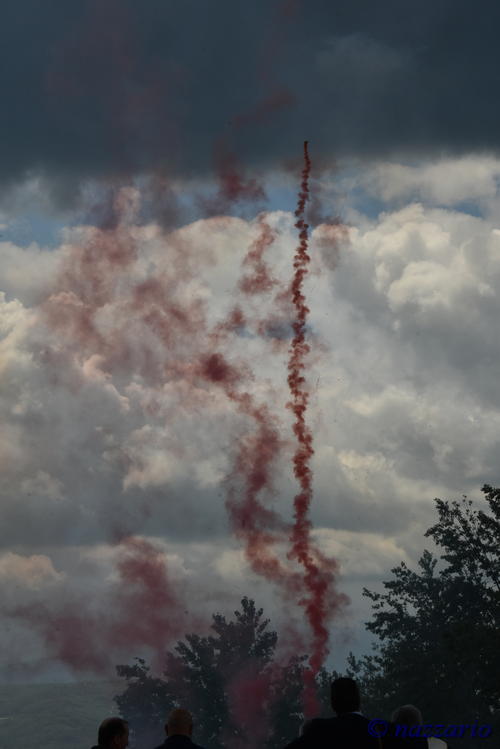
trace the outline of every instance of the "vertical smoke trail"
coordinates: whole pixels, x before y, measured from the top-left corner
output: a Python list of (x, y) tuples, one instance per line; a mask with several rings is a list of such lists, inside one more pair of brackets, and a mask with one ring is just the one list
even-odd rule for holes
[[(334, 560), (326, 560), (313, 545), (307, 513), (311, 498), (311, 477), (308, 462), (312, 454), (312, 438), (304, 419), (308, 398), (301, 372), (309, 347), (304, 343), (307, 311), (301, 285), (307, 270), (307, 228), (303, 217), (308, 198), (310, 162), (305, 146), (306, 161), (296, 215), (301, 240), (294, 263), (293, 300), (297, 314), (290, 353), (289, 380), (296, 423), (293, 429), (300, 445), (293, 462), (302, 492), (298, 495), (288, 564), (282, 552), (288, 541), (291, 526), (272, 508), (278, 462), (290, 443), (282, 437), (281, 423), (267, 397), (254, 392), (254, 362), (232, 350), (242, 327), (263, 339), (273, 352), (288, 344), (279, 335), (273, 341), (272, 325), (289, 318), (291, 308), (290, 289), (273, 276), (265, 256), (280, 234), (264, 212), (254, 225), (258, 232), (243, 260), (241, 274), (237, 282), (238, 303), (222, 321), (211, 327), (203, 297), (183, 292), (198, 274), (204, 256), (186, 231), (158, 234), (158, 242), (164, 242), (169, 261), (146, 270), (142, 264), (149, 250), (136, 222), (141, 201), (137, 188), (118, 188), (96, 227), (89, 227), (75, 245), (69, 245), (52, 293), (40, 309), (40, 317), (50, 334), (47, 356), (60, 355), (85, 387), (87, 371), (95, 370), (114, 387), (122, 400), (144, 409), (145, 418), (175, 426), (173, 414), (179, 401), (187, 412), (210, 405), (215, 388), (221, 391), (241, 418), (242, 430), (231, 445), (232, 465), (226, 480), (226, 506), (234, 535), (242, 544), (247, 561), (255, 574), (276, 585), (288, 602), (298, 603), (305, 611), (314, 635), (306, 693), (306, 712), (314, 709), (314, 676), (326, 657), (328, 634), (324, 623), (344, 601), (333, 590), (337, 568)], [(36, 623), (30, 611), (16, 613), (35, 624), (60, 659), (76, 669), (103, 671), (111, 665), (115, 651), (143, 645), (160, 655), (178, 633), (186, 618), (168, 623), (170, 609), (185, 610), (181, 590), (170, 577), (164, 554), (144, 539), (130, 539), (133, 526), (111, 502), (98, 511), (110, 544), (118, 545), (118, 578), (112, 594), (119, 617), (96, 617), (84, 611), (70, 595), (55, 611), (40, 610)], [(141, 459), (125, 444), (118, 453), (128, 474), (142, 470)], [(136, 607), (150, 609), (155, 596), (159, 598), (158, 611), (146, 625), (135, 625)], [(280, 313), (277, 317), (265, 318), (265, 296), (277, 289), (270, 306)], [(135, 376), (146, 394), (138, 400), (129, 386)], [(259, 689), (252, 675), (246, 675), (256, 691), (256, 712), (260, 704)], [(303, 649), (298, 633), (292, 632), (293, 647)], [(225, 226), (231, 219), (220, 217), (207, 223)], [(248, 698), (238, 708), (249, 707)], [(169, 395), (161, 399), (167, 384)]]
[(294, 497), (295, 521), (291, 536), (292, 546), (290, 556), (298, 559), (306, 568), (309, 557), (308, 548), (309, 534), (311, 523), (307, 516), (312, 497), (311, 472), (309, 461), (313, 454), (312, 434), (305, 421), (309, 395), (305, 387), (305, 379), (301, 373), (305, 368), (304, 359), (311, 349), (305, 341), (305, 327), (309, 309), (305, 303), (305, 297), (302, 291), (303, 281), (308, 272), (310, 257), (308, 253), (308, 225), (304, 219), (305, 205), (309, 195), (309, 180), (311, 164), (306, 141), (304, 141), (304, 167), (302, 173), (302, 180), (295, 215), (297, 219), (295, 226), (299, 231), (300, 242), (295, 254), (293, 266), (295, 271), (291, 287), (292, 297), (297, 317), (293, 323), (294, 336), (289, 351), (290, 356), (288, 364), (288, 383), (292, 399), (286, 406), (294, 412), (295, 420), (293, 429), (298, 441), (298, 446), (293, 459), (295, 475), (301, 487), (301, 492)]
[(325, 626), (327, 583), (323, 563), (320, 567), (317, 551), (312, 549), (310, 536), (311, 524), (308, 514), (312, 498), (312, 473), (309, 462), (314, 453), (312, 434), (305, 420), (309, 397), (303, 372), (305, 368), (305, 358), (311, 349), (305, 341), (305, 328), (309, 310), (302, 290), (310, 259), (308, 252), (308, 225), (304, 220), (305, 206), (309, 196), (309, 181), (311, 166), (307, 140), (304, 144), (304, 164), (301, 183), (295, 215), (297, 219), (295, 226), (299, 231), (299, 244), (295, 253), (293, 266), (295, 271), (291, 287), (292, 297), (297, 317), (293, 324), (294, 336), (289, 350), (288, 381), (291, 397), (286, 406), (292, 410), (295, 418), (293, 429), (298, 445), (293, 458), (294, 474), (300, 485), (300, 490), (294, 499), (294, 522), (290, 538), (291, 544), (289, 558), (297, 560), (304, 570), (304, 586), (308, 595), (299, 602), (304, 608), (313, 634), (312, 652), (310, 658), (311, 669), (306, 686), (306, 706), (312, 707), (314, 700), (314, 678), (327, 655), (328, 632)]

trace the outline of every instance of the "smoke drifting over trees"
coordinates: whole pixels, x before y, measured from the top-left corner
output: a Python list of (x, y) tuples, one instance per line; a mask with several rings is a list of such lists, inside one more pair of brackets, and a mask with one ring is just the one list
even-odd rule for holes
[[(392, 578), (384, 583), (386, 593), (364, 592), (373, 604), (372, 617), (367, 626), (377, 637), (377, 654), (356, 658), (351, 654), (345, 672), (358, 680), (363, 698), (362, 708), (367, 715), (388, 718), (398, 705), (416, 703), (422, 711), (426, 723), (474, 723), (493, 725), (493, 735), (500, 725), (500, 696), (498, 687), (500, 614), (498, 582), (500, 573), (500, 488), (483, 487), (486, 503), (478, 506), (465, 498), (452, 502), (435, 499), (438, 519), (424, 535), (434, 540), (439, 555), (424, 551), (415, 571), (403, 563), (392, 570)], [(118, 666), (118, 672), (126, 681), (126, 690), (116, 699), (121, 711), (135, 726), (138, 744), (157, 740), (163, 716), (178, 703), (196, 706), (197, 740), (210, 746), (281, 747), (297, 735), (304, 716), (301, 695), (307, 656), (291, 658), (286, 664), (277, 666), (275, 650), (279, 637), (252, 602), (245, 598), (233, 621), (214, 614), (212, 632), (208, 637), (189, 636), (168, 655), (163, 678), (153, 678), (143, 660), (132, 666)], [(322, 670), (315, 680), (315, 691), (324, 715), (329, 715), (328, 683), (339, 674)], [(247, 706), (240, 715), (232, 699), (250, 700), (256, 713), (251, 717)], [(461, 739), (466, 749), (477, 745), (471, 737)], [(248, 693), (241, 687), (244, 683), (254, 685)], [(264, 735), (255, 735), (256, 726)]]
[[(294, 706), (305, 680), (309, 713), (329, 653), (338, 668), (343, 647), (363, 647), (361, 589), (403, 558), (387, 595), (373, 592), (373, 602), (389, 609), (369, 629), (391, 640), (379, 660), (352, 661), (372, 699), (389, 672), (407, 690), (396, 661), (414, 657), (408, 640), (402, 650), (390, 609), (398, 597), (446, 603), (447, 635), (407, 615), (407, 631), (440, 642), (453, 680), (452, 655), (465, 636), (451, 609), (456, 602), (485, 617), (478, 631), (493, 642), (496, 617), (494, 522), (439, 505), (440, 526), (430, 535), (452, 551), (446, 573), (425, 553), (418, 574), (409, 572), (431, 509), (429, 497), (471, 490), (479, 481), (497, 482), (500, 421), (498, 318), (500, 311), (500, 168), (496, 102), (498, 5), (487, 1), (479, 13), (463, 1), (414, 5), (318, 0), (235, 2), (96, 0), (85, 2), (6, 0), (0, 32), (0, 60), (3, 116), (0, 123), (0, 493), (2, 504), (0, 551), (2, 673), (7, 680), (105, 674), (134, 655), (144, 659), (124, 673), (155, 695), (164, 655), (189, 632), (171, 671), (217, 650), (207, 633), (213, 610), (229, 612), (247, 591), (272, 612), (280, 640), (267, 639), (247, 598), (243, 612), (273, 651), (226, 672), (227, 699), (206, 735), (240, 743), (247, 722), (282, 691), (285, 670), (294, 688), (286, 696)], [(278, 700), (266, 715), (266, 730), (283, 739), (285, 705)], [(488, 706), (498, 700), (496, 689), (459, 661)], [(230, 642), (235, 625), (221, 615), (213, 620), (218, 641)], [(489, 546), (489, 569), (475, 562), (484, 549), (472, 544), (469, 531)], [(477, 642), (478, 662), (485, 673), (495, 658)], [(214, 666), (210, 676), (220, 697), (220, 676)], [(291, 664), (290, 650), (306, 657)]]

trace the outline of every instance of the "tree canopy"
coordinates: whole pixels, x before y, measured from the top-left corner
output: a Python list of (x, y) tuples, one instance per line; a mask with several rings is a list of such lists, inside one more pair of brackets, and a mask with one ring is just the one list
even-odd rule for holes
[[(424, 535), (435, 543), (438, 555), (425, 548), (414, 571), (403, 562), (391, 570), (392, 578), (383, 583), (384, 592), (362, 591), (372, 602), (372, 618), (365, 626), (378, 638), (373, 652), (360, 658), (349, 655), (346, 673), (359, 681), (365, 715), (387, 719), (398, 706), (410, 703), (420, 708), (426, 722), (455, 724), (479, 722), (493, 725), (493, 734), (500, 734), (500, 519), (500, 489), (483, 486), (485, 509), (479, 509), (466, 497), (451, 502), (436, 499), (437, 521)], [(116, 700), (122, 714), (129, 720), (141, 746), (152, 748), (163, 740), (161, 728), (169, 711), (175, 706), (188, 706), (195, 716), (196, 740), (210, 749), (262, 747), (278, 749), (298, 735), (303, 718), (301, 703), (306, 655), (297, 655), (285, 663), (276, 657), (278, 634), (252, 600), (245, 596), (231, 621), (219, 613), (213, 615), (210, 635), (189, 634), (166, 655), (166, 669), (161, 678), (152, 676), (146, 661), (137, 658), (134, 665), (117, 666), (118, 674), (126, 680), (126, 689)], [(329, 715), (329, 682), (339, 674), (323, 670), (317, 677), (318, 698)], [(462, 737), (460, 746), (467, 749), (481, 745)]]
[[(439, 558), (426, 549), (420, 557), (417, 570), (412, 570), (403, 562), (391, 571), (394, 578), (384, 583), (385, 592), (379, 593), (364, 589), (364, 594), (372, 601), (373, 617), (365, 626), (379, 638), (374, 653), (359, 659), (349, 656), (349, 673), (360, 681), (366, 704), (373, 715), (388, 716), (397, 705), (408, 703), (418, 705), (427, 721), (455, 723), (490, 723), (500, 730), (500, 523), (500, 490), (485, 484), (483, 491), (489, 512), (476, 508), (465, 495), (460, 501), (435, 500), (439, 520), (424, 534), (434, 541), (440, 551)], [(464, 748), (469, 745), (464, 738), (460, 743)]]
[(271, 629), (269, 620), (263, 617), (263, 609), (257, 609), (253, 600), (245, 597), (241, 600), (241, 610), (234, 611), (234, 620), (217, 613), (212, 616), (211, 634), (204, 636), (189, 634), (166, 655), (166, 667), (162, 678), (152, 677), (149, 666), (141, 658), (133, 665), (121, 665), (117, 667), (118, 674), (126, 680), (126, 690), (115, 699), (122, 715), (127, 717), (140, 745), (153, 747), (164, 739), (161, 730), (168, 712), (176, 706), (188, 706), (195, 718), (196, 741), (213, 749), (225, 746), (282, 746), (298, 735), (303, 718), (301, 703), (305, 657), (295, 656), (284, 663), (276, 661), (277, 632)]

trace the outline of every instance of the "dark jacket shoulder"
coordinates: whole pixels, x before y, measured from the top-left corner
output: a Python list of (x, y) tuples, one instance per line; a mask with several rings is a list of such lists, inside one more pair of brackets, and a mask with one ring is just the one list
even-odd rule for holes
[(313, 719), (304, 727), (303, 734), (288, 745), (285, 749), (319, 749), (338, 745), (345, 749), (378, 749), (378, 744), (368, 731), (369, 719), (359, 714), (351, 713), (335, 717)]

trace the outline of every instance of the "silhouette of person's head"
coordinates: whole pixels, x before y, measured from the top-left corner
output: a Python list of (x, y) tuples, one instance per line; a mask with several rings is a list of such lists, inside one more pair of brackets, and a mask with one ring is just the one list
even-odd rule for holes
[(191, 713), (187, 710), (178, 708), (173, 710), (169, 715), (165, 727), (165, 729), (167, 736), (180, 735), (191, 737), (193, 729), (193, 722)]
[(360, 711), (360, 695), (358, 687), (356, 683), (353, 679), (346, 677), (342, 677), (334, 680), (331, 685), (331, 705), (334, 711), (339, 715), (347, 713), (356, 712)]
[(394, 712), (391, 719), (393, 723), (401, 724), (411, 726), (416, 725), (420, 725), (423, 723), (421, 711), (411, 704), (407, 704), (400, 707), (396, 710)]
[(98, 731), (98, 747), (104, 749), (125, 749), (128, 745), (129, 731), (127, 721), (121, 718), (113, 717), (104, 720), (100, 725)]

